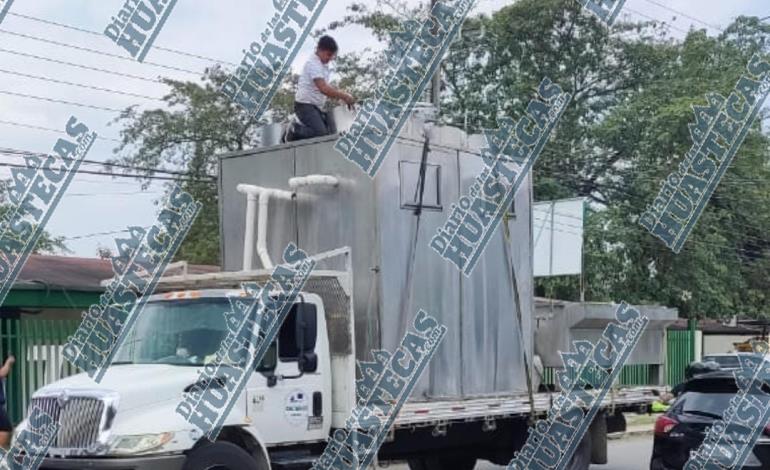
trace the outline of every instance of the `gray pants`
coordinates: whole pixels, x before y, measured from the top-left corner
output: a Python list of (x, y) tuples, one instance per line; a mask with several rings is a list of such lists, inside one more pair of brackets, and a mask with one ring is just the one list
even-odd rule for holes
[(291, 140), (300, 140), (313, 138), (331, 134), (332, 132), (329, 125), (329, 121), (327, 113), (323, 112), (316, 106), (311, 104), (295, 102), (294, 108), (296, 116), (301, 123), (295, 127)]

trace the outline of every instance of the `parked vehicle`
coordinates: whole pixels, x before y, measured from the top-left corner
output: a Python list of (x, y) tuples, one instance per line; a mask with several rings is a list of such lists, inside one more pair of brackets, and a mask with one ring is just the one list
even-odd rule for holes
[[(715, 354), (703, 355), (702, 362), (716, 362), (721, 370), (736, 370), (740, 368), (739, 357), (743, 355), (754, 355), (759, 354), (752, 352), (739, 352), (735, 353)], [(766, 357), (765, 360), (770, 360)]]
[[(505, 242), (500, 227), (469, 279), (429, 250), (430, 235), (444, 222), (451, 203), (484, 166), (475, 151), (482, 140), (452, 128), (437, 128), (428, 145), (422, 135), (422, 125), (407, 124), (374, 181), (334, 151), (334, 136), (226, 155), (220, 163), (220, 224), (225, 273), (164, 277), (124, 348), (136, 347), (130, 338), (141, 338), (141, 347), (121, 351), (120, 360), (97, 386), (83, 373), (40, 389), (32, 399), (54, 414), (63, 430), (42, 469), (94, 468), (200, 470), (212, 467), (227, 469), (306, 469), (320, 454), (330, 433), (343, 426), (355, 405), (356, 360), (371, 360), (372, 349), (394, 350), (419, 307), (438, 318), (450, 331), (397, 419), (378, 455), (380, 461), (407, 460), (413, 470), (472, 469), (479, 458), (506, 465), (525, 441), (531, 416), (544, 417), (554, 395), (528, 388), (527, 374), (533, 374), (533, 309), (531, 183), (516, 196), (508, 223), (513, 239)], [(316, 356), (317, 369), (302, 371), (291, 331), (278, 334), (276, 355), (268, 355), (252, 376), (215, 444), (210, 444), (174, 411), (186, 388), (197, 380), (197, 370), (222, 336), (222, 306), (229, 293), (237, 292), (243, 282), (265, 282), (275, 258), (290, 241), (314, 256), (318, 263), (283, 328), (296, 328), (291, 316), (299, 310), (316, 312), (307, 324), (315, 341), (311, 353)], [(608, 395), (569, 469), (586, 470), (591, 462), (606, 463), (607, 432), (624, 430), (623, 412), (644, 409), (655, 399), (649, 387), (622, 388)], [(305, 402), (305, 407), (286, 407), (291, 398)]]
[[(738, 356), (739, 353), (726, 353), (724, 354), (714, 354), (704, 355), (702, 359), (703, 362), (713, 362), (717, 363), (722, 370), (735, 370), (740, 368), (740, 364)], [(741, 354), (747, 354), (746, 352)]]
[[(669, 410), (657, 419), (654, 428), (654, 444), (650, 466), (650, 470), (681, 470), (690, 456), (690, 452), (698, 449), (705, 438), (707, 429), (717, 420), (722, 419), (724, 413), (730, 405), (730, 401), (739, 390), (731, 371), (718, 371), (699, 375), (683, 383), (680, 394)], [(770, 469), (770, 428), (766, 427), (743, 468), (748, 469)]]

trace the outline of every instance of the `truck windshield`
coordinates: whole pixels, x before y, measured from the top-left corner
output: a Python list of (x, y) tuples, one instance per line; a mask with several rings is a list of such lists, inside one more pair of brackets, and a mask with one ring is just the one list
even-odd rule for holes
[(224, 313), (231, 308), (227, 298), (205, 298), (199, 299), (148, 302), (116, 355), (113, 364), (168, 364), (190, 366), (200, 366), (214, 361), (214, 356), (227, 332)]

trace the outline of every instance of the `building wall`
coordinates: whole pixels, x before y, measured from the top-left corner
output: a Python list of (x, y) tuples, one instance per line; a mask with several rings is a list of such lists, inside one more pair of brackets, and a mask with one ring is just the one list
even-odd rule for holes
[(754, 335), (713, 335), (703, 334), (703, 348), (702, 355), (734, 352), (735, 350), (733, 343), (743, 342), (754, 337)]

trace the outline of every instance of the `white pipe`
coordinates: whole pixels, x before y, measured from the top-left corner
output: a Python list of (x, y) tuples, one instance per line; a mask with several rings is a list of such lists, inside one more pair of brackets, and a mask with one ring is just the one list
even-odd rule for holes
[(310, 175), (299, 177), (294, 177), (289, 179), (289, 186), (295, 191), (299, 188), (306, 186), (329, 186), (336, 187), (340, 184), (338, 178), (330, 175), (322, 175), (316, 174), (314, 175)]
[(257, 239), (256, 244), (257, 251), (264, 269), (272, 269), (273, 265), (267, 249), (267, 233), (269, 200), (271, 196), (279, 199), (292, 200), (294, 193), (284, 190), (260, 187), (254, 185), (240, 184), (236, 186), (237, 191), (247, 195), (247, 207), (244, 246), (243, 268), (246, 272), (253, 268), (252, 260), (254, 253), (254, 225), (258, 203), (259, 210)]
[(255, 241), (254, 243), (255, 229), (256, 203), (258, 199), (257, 194), (247, 194), (247, 202), (243, 256), (243, 271), (251, 271), (253, 268), (252, 259), (253, 261)]
[(267, 236), (267, 228), (268, 212), (270, 193), (268, 190), (260, 194), (259, 199), (258, 229), (257, 240), (257, 253), (260, 258), (264, 269), (270, 270), (274, 268), (267, 249), (267, 244), (266, 240)]

